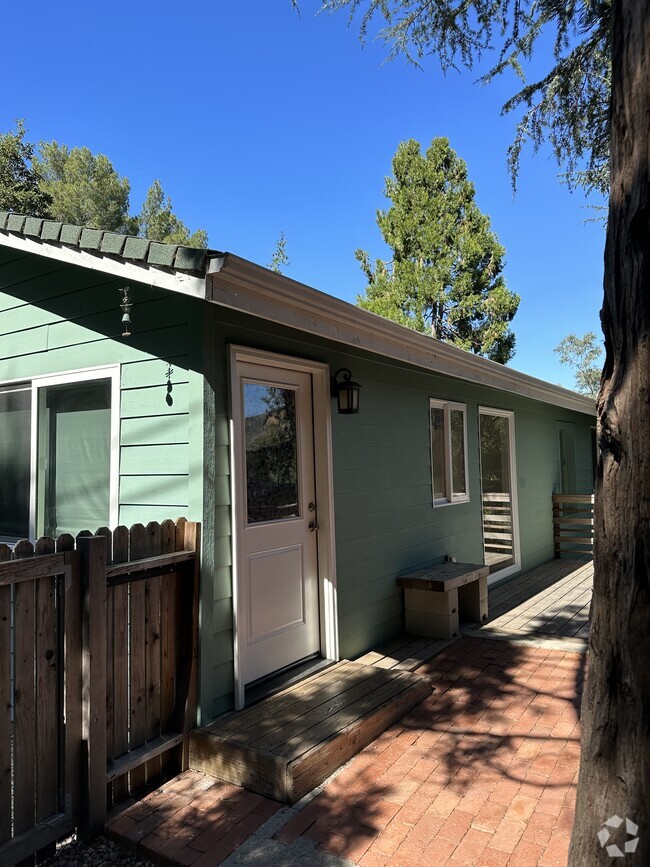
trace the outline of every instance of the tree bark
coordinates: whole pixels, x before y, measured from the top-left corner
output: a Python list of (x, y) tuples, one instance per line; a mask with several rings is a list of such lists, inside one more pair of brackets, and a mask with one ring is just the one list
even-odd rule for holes
[[(605, 297), (601, 314), (606, 346), (606, 358), (598, 404), (600, 457), (596, 493), (595, 528), (595, 574), (587, 684), (582, 711), (582, 751), (575, 820), (569, 859), (571, 867), (599, 865), (650, 865), (650, 342), (650, 0), (612, 0), (611, 190), (605, 259)], [(624, 845), (634, 837), (626, 833), (625, 823), (617, 829), (608, 827), (610, 838), (603, 847), (597, 836), (606, 820), (615, 815), (639, 825), (637, 851), (625, 853)], [(624, 857), (606, 849), (616, 844)]]

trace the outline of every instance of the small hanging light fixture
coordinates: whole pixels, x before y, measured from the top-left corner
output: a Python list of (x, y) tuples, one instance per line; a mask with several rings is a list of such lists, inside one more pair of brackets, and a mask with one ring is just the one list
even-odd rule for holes
[(128, 285), (122, 288), (122, 297), (121, 308), (123, 312), (122, 318), (121, 320), (123, 328), (122, 336), (127, 337), (131, 336), (130, 326), (131, 324), (130, 312), (132, 305), (129, 294), (129, 287)]
[(339, 414), (357, 414), (359, 411), (359, 397), (361, 385), (351, 379), (351, 373), (349, 369), (345, 368), (341, 368), (336, 372), (332, 378), (332, 396), (337, 397), (337, 406)]

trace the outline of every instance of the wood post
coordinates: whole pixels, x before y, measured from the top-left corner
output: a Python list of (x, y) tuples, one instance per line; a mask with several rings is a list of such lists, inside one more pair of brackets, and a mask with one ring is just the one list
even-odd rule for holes
[(86, 793), (86, 803), (80, 831), (81, 836), (89, 839), (102, 832), (107, 808), (106, 775), (107, 725), (106, 714), (106, 626), (107, 622), (106, 561), (106, 540), (102, 537), (77, 537), (77, 545), (81, 560), (83, 587), (82, 608), (83, 688), (82, 711), (82, 736), (84, 748), (84, 778)]
[(178, 720), (178, 730), (183, 733), (182, 770), (189, 768), (189, 733), (196, 724), (198, 697), (198, 648), (199, 636), (198, 625), (201, 525), (196, 522), (186, 522), (184, 528), (183, 550), (196, 552), (193, 571), (187, 576), (191, 584), (191, 593), (189, 587), (184, 587), (182, 595), (182, 624), (191, 626), (191, 629), (180, 630), (180, 634), (185, 636), (180, 656), (179, 689), (177, 696), (177, 711), (182, 718)]

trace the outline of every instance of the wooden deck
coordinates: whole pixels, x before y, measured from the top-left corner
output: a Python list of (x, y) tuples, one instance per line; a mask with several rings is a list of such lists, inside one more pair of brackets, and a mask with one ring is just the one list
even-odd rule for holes
[(593, 562), (578, 560), (554, 560), (489, 588), (488, 621), (478, 631), (485, 633), (503, 633), (514, 637), (537, 636), (584, 640), (586, 645), (589, 633), (589, 613), (593, 582)]
[(190, 737), (190, 767), (288, 804), (294, 803), (313, 789), (433, 691), (429, 680), (402, 669), (393, 669), (344, 660), (246, 709), (220, 717), (208, 726), (194, 731)]

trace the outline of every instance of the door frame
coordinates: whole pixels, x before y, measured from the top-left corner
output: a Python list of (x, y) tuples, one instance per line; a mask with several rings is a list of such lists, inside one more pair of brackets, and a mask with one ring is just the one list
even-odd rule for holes
[(513, 564), (489, 575), (487, 584), (492, 584), (521, 571), (520, 527), (519, 522), (518, 493), (518, 484), (516, 464), (515, 415), (514, 411), (479, 405), (478, 414), (479, 453), (481, 506), (481, 528), (483, 533), (482, 474), (482, 460), (480, 430), (480, 415), (487, 415), (503, 417), (508, 420), (509, 452), (509, 465), (511, 489), (511, 503), (513, 546)]
[(239, 581), (241, 573), (240, 528), (245, 525), (245, 507), (243, 465), (235, 447), (242, 442), (241, 419), (242, 411), (238, 372), (238, 363), (252, 363), (311, 374), (312, 381), (315, 481), (318, 506), (318, 566), (320, 653), (326, 659), (339, 660), (337, 594), (332, 455), (330, 379), (330, 365), (303, 359), (233, 344), (229, 346), (230, 382), (230, 405), (229, 410), (232, 523), (232, 571), (235, 709), (244, 708), (246, 686), (241, 675), (241, 660), (244, 650), (239, 644), (239, 625), (245, 616), (242, 597), (239, 591)]

